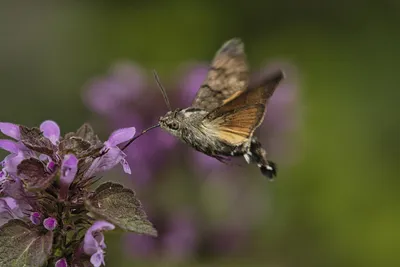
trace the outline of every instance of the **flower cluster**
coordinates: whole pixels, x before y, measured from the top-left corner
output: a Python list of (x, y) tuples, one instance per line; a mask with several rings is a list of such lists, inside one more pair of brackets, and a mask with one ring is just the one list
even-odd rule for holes
[[(125, 240), (127, 253), (139, 257), (152, 257), (171, 258), (181, 260), (204, 252), (205, 248), (210, 252), (226, 253), (238, 251), (244, 246), (247, 234), (257, 220), (258, 209), (247, 209), (254, 204), (254, 199), (265, 193), (256, 186), (247, 188), (239, 193), (237, 191), (247, 185), (240, 184), (240, 176), (248, 175), (243, 168), (223, 164), (185, 145), (180, 145), (176, 139), (161, 130), (155, 130), (146, 134), (138, 141), (127, 148), (127, 161), (134, 167), (133, 182), (150, 196), (146, 200), (146, 206), (149, 210), (149, 215), (155, 223), (160, 233), (157, 239), (129, 234)], [(155, 124), (160, 116), (164, 115), (167, 109), (157, 86), (150, 76), (146, 76), (144, 71), (138, 64), (127, 62), (119, 62), (112, 66), (107, 74), (93, 79), (85, 86), (83, 95), (85, 104), (95, 113), (101, 116), (102, 125), (106, 120), (110, 128), (126, 127), (132, 123), (143, 129)], [(258, 130), (257, 136), (280, 166), (285, 163), (281, 155), (285, 155), (284, 159), (293, 154), (293, 150), (288, 153), (291, 132), (295, 132), (299, 124), (298, 91), (293, 79), (295, 71), (289, 64), (275, 64), (272, 69), (282, 68), (291, 79), (283, 82), (275, 92), (268, 106), (268, 113), (264, 122)], [(208, 72), (208, 64), (187, 64), (179, 70), (176, 81), (165, 85), (172, 106), (184, 108), (190, 105)], [(180, 192), (175, 183), (178, 176), (174, 175), (167, 180), (163, 179), (170, 170), (179, 170), (185, 178), (185, 192), (192, 188), (188, 195), (201, 198), (205, 205), (210, 204), (210, 191), (215, 193), (215, 204), (205, 207), (196, 202), (189, 204), (184, 200), (174, 206), (162, 206), (156, 196), (167, 195), (171, 187)], [(204, 214), (217, 207), (222, 207), (214, 213), (224, 214), (232, 219), (220, 224), (218, 216)], [(270, 65), (250, 78), (255, 82), (271, 69)], [(201, 192), (204, 187), (208, 189), (206, 194)]]
[(97, 267), (105, 264), (104, 255), (105, 245), (103, 233), (118, 227), (124, 230), (153, 236), (157, 234), (142, 208), (133, 191), (118, 184), (107, 182), (102, 184), (94, 191), (89, 188), (98, 180), (95, 175), (101, 171), (106, 171), (121, 163), (124, 171), (129, 174), (131, 171), (125, 159), (126, 155), (118, 146), (121, 142), (126, 142), (135, 135), (135, 128), (123, 128), (112, 133), (106, 142), (101, 142), (90, 126), (86, 123), (75, 132), (68, 133), (62, 138), (59, 127), (54, 121), (45, 121), (36, 129), (10, 123), (0, 123), (0, 132), (13, 139), (0, 139), (0, 148), (10, 153), (1, 163), (0, 178), (0, 266), (93, 266)]

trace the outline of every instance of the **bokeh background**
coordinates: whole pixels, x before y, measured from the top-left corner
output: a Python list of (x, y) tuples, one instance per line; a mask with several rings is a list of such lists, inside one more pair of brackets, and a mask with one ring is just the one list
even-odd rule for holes
[(239, 163), (226, 166), (200, 156), (158, 130), (138, 140), (128, 151), (133, 171), (133, 176), (124, 175), (117, 170), (103, 178), (121, 182), (135, 189), (160, 233), (157, 240), (118, 233), (107, 233), (107, 266), (400, 266), (399, 250), (400, 246), (400, 129), (399, 102), (400, 22), (398, 1), (255, 1), (169, 1), (4, 1), (0, 2), (0, 121), (7, 121), (34, 126), (46, 119), (56, 120), (65, 132), (74, 130), (88, 120), (104, 140), (113, 129), (124, 126), (136, 126), (139, 130), (153, 123), (167, 110), (151, 75), (152, 68), (157, 70), (175, 107), (189, 105), (195, 88), (205, 74), (204, 66), (224, 41), (236, 36), (244, 40), (250, 64), (256, 73), (277, 68), (284, 68), (289, 78), (279, 87), (266, 121), (259, 134), (269, 150), (270, 155), (279, 165), (279, 176), (273, 184), (265, 180), (254, 167)]

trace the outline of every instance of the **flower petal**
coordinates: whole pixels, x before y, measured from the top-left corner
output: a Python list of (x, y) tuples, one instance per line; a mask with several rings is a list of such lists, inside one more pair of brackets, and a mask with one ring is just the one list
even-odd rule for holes
[(38, 212), (32, 212), (30, 216), (30, 219), (33, 224), (38, 225), (41, 223), (42, 218), (42, 214)]
[(135, 127), (132, 127), (128, 128), (122, 128), (115, 131), (111, 134), (108, 140), (109, 141), (104, 142), (107, 147), (113, 147), (119, 144), (127, 141), (133, 138), (136, 132), (136, 131)]
[(43, 225), (47, 230), (52, 231), (57, 227), (57, 220), (53, 217), (49, 217), (47, 218), (43, 221)]
[(7, 173), (12, 174), (16, 174), (17, 172), (17, 166), (25, 159), (25, 155), (23, 153), (20, 153), (16, 154), (11, 154), (7, 156), (6, 157), (3, 162), (4, 169)]
[(104, 252), (101, 250), (98, 251), (91, 256), (90, 261), (93, 265), (95, 267), (100, 267), (102, 263), (104, 265), (105, 265), (104, 258)]
[(40, 130), (44, 133), (42, 134), (47, 138), (55, 145), (56, 145), (60, 137), (60, 129), (57, 123), (53, 121), (49, 120), (45, 120), (40, 126)]
[(57, 261), (55, 264), (55, 267), (68, 267), (68, 264), (65, 258), (62, 258), (58, 260)]
[(61, 175), (60, 179), (62, 184), (66, 185), (70, 185), (74, 179), (78, 169), (78, 160), (76, 156), (72, 154), (68, 154), (64, 156), (64, 157), (61, 168)]
[(5, 140), (1, 139), (0, 142), (0, 148), (7, 151), (11, 153), (17, 154), (19, 150), (18, 146), (17, 145), (14, 141), (9, 140)]
[(0, 131), (4, 134), (17, 140), (20, 140), (20, 133), (19, 126), (15, 124), (3, 122), (0, 122)]
[(122, 158), (120, 162), (122, 164), (124, 172), (128, 174), (131, 174), (131, 170), (129, 165), (126, 159), (124, 158)]
[(90, 177), (94, 175), (94, 174), (102, 171), (106, 171), (111, 169), (121, 162), (121, 160), (125, 158), (126, 154), (117, 147), (115, 147), (108, 149), (108, 150), (105, 154), (100, 157), (96, 158), (92, 163), (88, 170), (85, 173), (85, 177)]
[(84, 238), (84, 242), (83, 246), (84, 252), (88, 255), (92, 255), (98, 252), (98, 251), (102, 251), (102, 248), (105, 248), (104, 239), (104, 237), (101, 231), (112, 230), (116, 227), (114, 225), (105, 221), (96, 221), (87, 231)]

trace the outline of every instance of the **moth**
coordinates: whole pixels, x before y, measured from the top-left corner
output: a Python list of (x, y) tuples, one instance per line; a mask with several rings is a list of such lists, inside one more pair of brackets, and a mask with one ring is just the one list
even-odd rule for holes
[(260, 83), (255, 86), (249, 87), (249, 70), (242, 40), (235, 38), (225, 42), (215, 55), (206, 78), (197, 93), (190, 107), (182, 109), (171, 109), (164, 90), (156, 77), (170, 111), (160, 118), (158, 124), (142, 132), (143, 133), (158, 126), (197, 150), (220, 161), (225, 162), (231, 157), (243, 156), (248, 163), (256, 164), (263, 175), (271, 179), (276, 176), (276, 164), (267, 159), (267, 153), (258, 140), (254, 135), (254, 131), (259, 127), (263, 120), (268, 101), (284, 76), (282, 71), (278, 71), (265, 77)]

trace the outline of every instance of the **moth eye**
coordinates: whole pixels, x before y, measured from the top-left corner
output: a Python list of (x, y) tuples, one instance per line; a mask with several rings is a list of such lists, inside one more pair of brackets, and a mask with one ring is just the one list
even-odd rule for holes
[(169, 125), (170, 128), (174, 130), (178, 130), (179, 128), (179, 124), (178, 123), (174, 121), (175, 122), (171, 122)]

